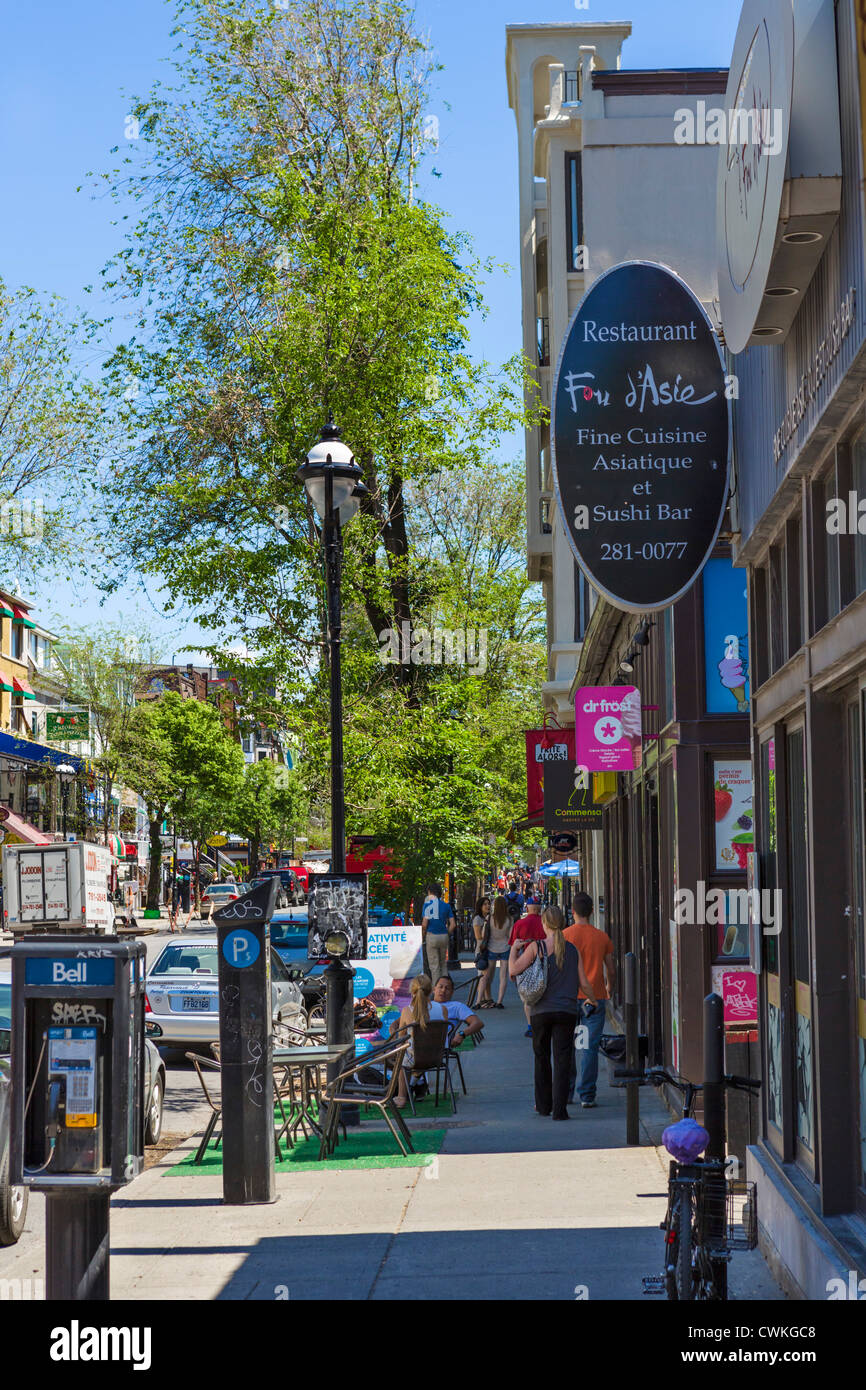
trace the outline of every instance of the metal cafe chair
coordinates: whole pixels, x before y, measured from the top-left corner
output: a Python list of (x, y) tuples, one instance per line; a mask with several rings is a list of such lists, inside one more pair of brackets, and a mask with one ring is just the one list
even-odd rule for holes
[[(343, 1107), (347, 1105), (364, 1106), (371, 1105), (379, 1109), (403, 1155), (415, 1152), (410, 1132), (395, 1101), (402, 1063), (409, 1044), (408, 1039), (404, 1036), (370, 1052), (340, 1074), (324, 1088), (324, 1097), (327, 1103), (327, 1118), (320, 1145), (320, 1161), (333, 1152)], [(381, 1084), (364, 1083), (360, 1079), (360, 1073), (372, 1065), (383, 1064), (383, 1080)]]
[[(212, 1058), (203, 1057), (188, 1051), (184, 1056), (191, 1061), (198, 1077), (206, 1100), (212, 1111), (202, 1139), (193, 1161), (196, 1165), (202, 1163), (208, 1144), (221, 1115), (221, 1096), (216, 1099), (210, 1093), (204, 1073), (205, 1070), (221, 1072), (221, 1062)], [(218, 1148), (222, 1135), (218, 1135), (215, 1144)]]
[[(436, 1083), (434, 1107), (438, 1109), (440, 1088), (440, 1073), (443, 1077), (443, 1096), (451, 1095), (452, 1113), (456, 1113), (456, 1098), (451, 1077), (449, 1060), (447, 1055), (449, 1033), (453, 1026), (448, 1020), (429, 1021), (425, 1029), (414, 1023), (408, 1026), (412, 1036), (413, 1060), (407, 1080), (411, 1083), (412, 1075), (433, 1071), (436, 1075)], [(416, 1114), (411, 1084), (408, 1085), (409, 1100), (413, 1115)]]

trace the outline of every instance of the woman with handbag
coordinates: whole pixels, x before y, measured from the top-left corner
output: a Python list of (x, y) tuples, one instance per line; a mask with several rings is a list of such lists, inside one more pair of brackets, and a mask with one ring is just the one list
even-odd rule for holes
[(576, 948), (563, 938), (564, 918), (560, 907), (549, 907), (543, 913), (544, 940), (532, 941), (526, 946), (518, 940), (511, 947), (509, 973), (516, 982), (521, 997), (529, 1008), (535, 1061), (535, 1110), (540, 1114), (558, 1120), (568, 1119), (567, 1103), (570, 1081), (571, 1054), (578, 1015), (578, 989), (582, 990), (588, 999), (595, 1005), (595, 997)]
[(474, 962), (479, 974), (479, 985), (475, 1005), (477, 1009), (493, 1007), (490, 997), (490, 980), (488, 946), (490, 935), (490, 918), (491, 906), (489, 897), (483, 897), (478, 901), (472, 924), (476, 942), (476, 952)]
[[(490, 920), (487, 953), (489, 961), (486, 980), (486, 998), (489, 1002), (484, 1007), (504, 1008), (503, 1001), (508, 982), (507, 965), (510, 954), (510, 938), (514, 921), (508, 909), (507, 901), (502, 895), (495, 899)], [(499, 962), (499, 978), (498, 999), (496, 1003), (492, 1002), (491, 988), (497, 962)]]

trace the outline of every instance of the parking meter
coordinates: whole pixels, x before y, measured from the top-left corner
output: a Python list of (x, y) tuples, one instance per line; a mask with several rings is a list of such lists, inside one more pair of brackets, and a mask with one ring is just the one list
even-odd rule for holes
[(12, 1036), (13, 1114), (11, 1153), (11, 1181), (46, 1193), (112, 1191), (131, 1181), (142, 1170), (144, 1150), (144, 944), (107, 937), (65, 937), (20, 940), (12, 949)]

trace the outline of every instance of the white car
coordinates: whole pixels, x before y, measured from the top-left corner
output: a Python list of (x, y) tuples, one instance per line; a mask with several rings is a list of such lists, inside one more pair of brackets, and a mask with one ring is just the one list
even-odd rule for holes
[[(218, 947), (215, 935), (186, 937), (183, 941), (166, 945), (147, 974), (145, 1021), (149, 1037), (159, 1045), (180, 1046), (208, 1045), (219, 1041)], [(271, 947), (271, 989), (273, 1017), (275, 1021), (304, 1026), (303, 998), (298, 984), (292, 980), (286, 967), (275, 950)]]

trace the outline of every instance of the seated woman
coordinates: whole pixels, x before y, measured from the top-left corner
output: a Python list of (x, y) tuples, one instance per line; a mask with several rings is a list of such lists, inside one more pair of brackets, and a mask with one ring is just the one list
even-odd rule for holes
[[(447, 1021), (448, 1015), (444, 1005), (431, 1000), (432, 990), (432, 982), (429, 976), (423, 974), (415, 977), (411, 983), (411, 1003), (403, 1008), (398, 1019), (392, 1024), (391, 1035), (413, 1024), (418, 1025), (422, 1030), (426, 1029), (430, 1021), (443, 1020)], [(395, 1103), (400, 1109), (408, 1103), (408, 1081), (414, 1066), (413, 1046), (410, 1042), (401, 1070)]]

